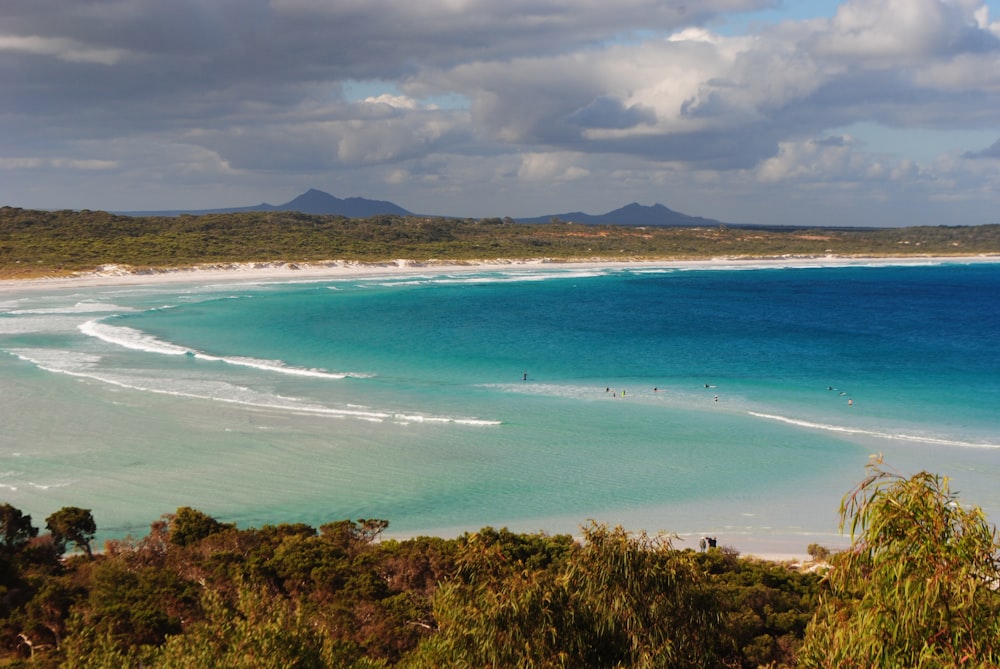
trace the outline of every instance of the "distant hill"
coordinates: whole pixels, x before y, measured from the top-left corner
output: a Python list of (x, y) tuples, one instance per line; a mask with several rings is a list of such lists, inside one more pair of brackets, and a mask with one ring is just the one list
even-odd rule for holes
[(298, 211), (303, 213), (339, 215), (351, 218), (365, 218), (378, 215), (412, 215), (412, 213), (391, 202), (354, 197), (342, 199), (316, 189), (310, 189), (289, 202), (278, 205), (263, 203), (254, 206), (197, 210), (191, 209), (183, 210), (117, 212), (131, 216), (178, 216), (184, 214), (198, 215), (224, 213), (239, 213), (261, 211)]
[[(252, 206), (196, 210), (192, 209), (180, 210), (116, 212), (131, 216), (178, 216), (184, 214), (196, 215), (266, 211), (297, 211), (310, 214), (337, 215), (353, 218), (366, 218), (378, 215), (392, 215), (409, 216), (415, 214), (391, 202), (357, 197), (342, 199), (316, 189), (310, 189), (290, 201), (279, 205), (264, 203)], [(661, 227), (682, 226), (714, 226), (723, 225), (721, 221), (680, 213), (660, 204), (649, 206), (632, 203), (607, 213), (596, 215), (574, 212), (515, 219), (520, 223), (534, 224), (550, 222), (554, 219), (581, 224)]]
[(334, 214), (354, 218), (368, 217), (381, 214), (404, 215), (412, 215), (412, 213), (391, 202), (354, 197), (341, 199), (319, 190), (311, 189), (305, 193), (284, 204), (275, 208), (280, 211), (297, 211), (314, 214)]
[(594, 215), (578, 212), (563, 213), (530, 218), (515, 219), (520, 223), (548, 223), (555, 219), (582, 224), (600, 225), (647, 226), (716, 226), (724, 224), (717, 220), (688, 215), (672, 210), (661, 204), (646, 206), (633, 203), (604, 214)]

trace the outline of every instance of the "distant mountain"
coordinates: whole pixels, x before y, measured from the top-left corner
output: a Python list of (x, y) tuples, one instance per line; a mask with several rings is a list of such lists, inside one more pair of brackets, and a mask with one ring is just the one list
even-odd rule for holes
[(299, 211), (303, 213), (320, 214), (334, 214), (354, 218), (362, 218), (381, 214), (402, 215), (412, 215), (412, 213), (388, 201), (373, 200), (357, 197), (341, 199), (319, 190), (311, 189), (283, 205), (276, 206), (276, 210), (283, 211)]
[(549, 223), (554, 219), (582, 224), (600, 225), (647, 226), (716, 226), (724, 224), (717, 220), (688, 215), (672, 210), (661, 204), (646, 206), (634, 203), (622, 207), (604, 214), (594, 215), (578, 212), (565, 213), (529, 218), (515, 219), (521, 223)]
[(129, 216), (176, 216), (184, 214), (198, 215), (222, 213), (237, 213), (263, 211), (297, 211), (302, 213), (339, 215), (351, 218), (363, 218), (379, 215), (412, 215), (410, 212), (391, 202), (354, 197), (342, 199), (316, 189), (311, 189), (284, 204), (274, 205), (263, 203), (254, 206), (196, 210), (174, 210), (118, 212)]
[[(254, 206), (195, 210), (144, 211), (117, 212), (132, 216), (176, 216), (184, 214), (198, 215), (222, 213), (238, 213), (262, 211), (295, 211), (311, 214), (339, 215), (351, 218), (365, 218), (378, 215), (396, 215), (405, 216), (414, 214), (391, 202), (357, 197), (342, 199), (316, 189), (311, 189), (284, 204), (274, 205), (265, 202)], [(515, 219), (520, 223), (549, 223), (554, 219), (581, 224), (598, 225), (648, 226), (713, 226), (724, 225), (720, 221), (679, 213), (661, 204), (649, 206), (633, 203), (607, 213), (596, 215), (574, 212)]]

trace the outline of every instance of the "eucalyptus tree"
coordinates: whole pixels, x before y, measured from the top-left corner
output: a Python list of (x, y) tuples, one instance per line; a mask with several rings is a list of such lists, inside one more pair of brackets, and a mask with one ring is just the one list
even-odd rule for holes
[(871, 474), (846, 496), (841, 504), (842, 528), (849, 525), (852, 542), (850, 549), (837, 555), (828, 577), (829, 593), (823, 598), (808, 629), (798, 660), (801, 667), (1000, 667), (1000, 563), (996, 533), (980, 508), (963, 506), (949, 487), (948, 479), (924, 471), (909, 478), (882, 470), (880, 461), (871, 466)]

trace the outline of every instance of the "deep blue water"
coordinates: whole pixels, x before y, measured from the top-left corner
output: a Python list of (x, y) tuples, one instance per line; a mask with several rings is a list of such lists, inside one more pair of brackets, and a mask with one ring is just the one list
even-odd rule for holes
[(1000, 509), (995, 489), (1000, 441), (1000, 263), (907, 266), (590, 271), (549, 268), (343, 279), (306, 283), (157, 286), (10, 296), (0, 311), (0, 341), (5, 422), (1, 484), (12, 502), (41, 517), (64, 503), (93, 508), (110, 533), (139, 532), (160, 514), (188, 504), (242, 524), (383, 516), (399, 533), (472, 530), (487, 524), (570, 532), (588, 517), (650, 530), (721, 533), (737, 543), (763, 537), (834, 540), (838, 498), (862, 477), (869, 453), (880, 452), (903, 472), (923, 468), (949, 475), (989, 511)]

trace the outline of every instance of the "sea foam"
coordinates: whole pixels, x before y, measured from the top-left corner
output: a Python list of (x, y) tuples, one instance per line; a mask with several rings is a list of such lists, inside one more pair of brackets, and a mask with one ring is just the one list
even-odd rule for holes
[(327, 370), (290, 366), (280, 360), (263, 360), (250, 357), (213, 355), (161, 340), (153, 336), (136, 329), (124, 326), (114, 326), (95, 319), (79, 325), (79, 330), (84, 334), (121, 347), (144, 352), (168, 355), (188, 355), (200, 360), (218, 362), (288, 375), (330, 379), (363, 378), (372, 376), (371, 374), (355, 372), (331, 372)]
[(263, 392), (219, 380), (193, 377), (147, 376), (120, 370), (98, 368), (102, 356), (56, 349), (11, 349), (7, 352), (45, 371), (96, 381), (124, 389), (185, 398), (221, 402), (256, 409), (335, 418), (350, 418), (372, 422), (392, 422), (400, 424), (447, 424), (473, 426), (499, 426), (502, 421), (460, 416), (447, 416), (376, 409), (355, 406), (339, 407), (322, 405), (312, 401)]
[(748, 411), (749, 415), (756, 417), (784, 423), (805, 428), (882, 439), (896, 440), (935, 445), (974, 448), (980, 448), (995, 449), (1000, 448), (1000, 444), (967, 441), (900, 433), (892, 433), (883, 431), (813, 422), (784, 416)]

